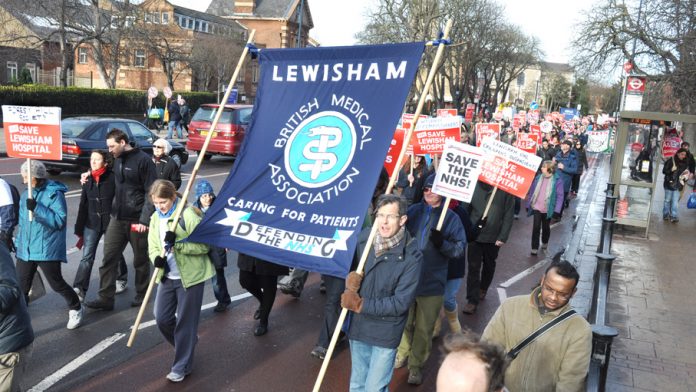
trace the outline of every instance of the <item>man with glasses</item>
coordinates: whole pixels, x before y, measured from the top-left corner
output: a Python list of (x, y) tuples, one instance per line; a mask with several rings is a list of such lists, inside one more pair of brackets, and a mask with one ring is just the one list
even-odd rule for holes
[[(420, 385), (423, 379), (422, 369), (430, 354), (434, 327), (444, 301), (444, 297), (449, 261), (462, 255), (466, 244), (466, 235), (462, 224), (458, 216), (443, 204), (443, 197), (431, 191), (435, 177), (432, 173), (423, 184), (423, 200), (410, 206), (408, 212), (407, 229), (417, 242), (418, 249), (423, 253), (423, 264), (417, 289), (415, 303), (411, 305), (405, 328), (394, 365), (395, 368), (403, 367), (408, 362), (409, 375), (408, 384)], [(437, 224), (444, 207), (446, 215), (441, 229), (437, 229)]]
[(130, 144), (127, 136), (122, 130), (112, 129), (106, 136), (109, 152), (114, 156), (115, 190), (111, 218), (104, 237), (104, 257), (100, 270), (100, 286), (98, 299), (85, 302), (86, 307), (101, 310), (113, 310), (116, 287), (116, 280), (119, 273), (119, 260), (127, 244), (130, 243), (133, 251), (133, 264), (135, 271), (135, 284), (136, 294), (130, 306), (137, 307), (141, 305), (148, 286), (150, 274), (150, 263), (147, 252), (148, 240), (147, 230), (154, 207), (147, 196), (148, 189), (157, 178), (154, 162), (148, 154)]
[[(591, 357), (592, 335), (590, 326), (584, 318), (576, 314), (557, 324), (521, 350), (516, 358), (512, 361), (505, 374), (505, 386), (512, 391), (583, 391)], [(569, 302), (576, 291), (579, 275), (574, 266), (566, 261), (553, 261), (541, 279), (540, 286), (533, 290), (531, 295), (514, 296), (502, 303), (483, 332), (482, 339), (502, 345), (508, 352), (535, 331), (558, 316), (572, 310)]]
[[(393, 364), (409, 310), (415, 296), (423, 260), (416, 241), (405, 228), (406, 220), (407, 202), (403, 197), (392, 195), (383, 195), (378, 198), (375, 208), (375, 223), (378, 229), (362, 274), (351, 272), (346, 279), (345, 290), (341, 296), (341, 306), (353, 312), (348, 334), (350, 343), (351, 363), (350, 391), (383, 391), (387, 389), (393, 374)], [(366, 246), (371, 228), (366, 228), (360, 235), (354, 261), (356, 265)]]

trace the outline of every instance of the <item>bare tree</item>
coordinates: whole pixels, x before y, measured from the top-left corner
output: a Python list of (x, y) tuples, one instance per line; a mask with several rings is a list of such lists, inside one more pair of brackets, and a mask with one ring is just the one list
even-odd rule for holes
[[(426, 41), (435, 38), (447, 19), (451, 18), (455, 21), (450, 34), (450, 44), (432, 90), (435, 102), (439, 107), (445, 100), (448, 90), (457, 109), (464, 100), (473, 101), (476, 94), (480, 92), (482, 100), (495, 102), (499, 93), (506, 93), (512, 80), (531, 65), (537, 63), (541, 54), (537, 39), (524, 35), (520, 29), (504, 22), (504, 9), (492, 0), (381, 0), (377, 10), (371, 15), (365, 30), (357, 35), (360, 42), (371, 43)], [(417, 75), (416, 84), (409, 97), (409, 102), (425, 82), (426, 73), (422, 72)], [(423, 67), (429, 67), (433, 60), (434, 52), (426, 50), (422, 61)]]
[[(643, 8), (639, 9), (635, 1), (603, 0), (601, 4), (597, 5), (585, 15), (585, 19), (578, 27), (574, 42), (578, 55), (575, 59), (576, 67), (582, 70), (593, 73), (608, 73), (629, 59), (634, 65), (634, 73), (648, 75), (650, 80), (657, 83), (656, 87), (664, 91), (670, 91), (679, 103), (682, 111), (693, 114), (696, 110), (696, 0), (642, 0)], [(669, 88), (665, 90), (665, 84), (669, 84)]]
[(242, 51), (245, 43), (241, 40), (235, 40), (229, 37), (224, 37), (212, 35), (201, 35), (197, 40), (195, 45), (192, 49), (191, 55), (189, 59), (189, 65), (195, 77), (197, 86), (199, 90), (208, 91), (217, 91), (221, 90), (220, 84), (226, 82), (231, 77)]

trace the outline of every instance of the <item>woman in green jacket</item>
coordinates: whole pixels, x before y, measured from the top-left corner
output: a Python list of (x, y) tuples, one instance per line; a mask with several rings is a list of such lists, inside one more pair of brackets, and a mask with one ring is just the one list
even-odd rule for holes
[(193, 355), (197, 339), (197, 333), (205, 281), (210, 279), (215, 273), (213, 266), (208, 256), (209, 247), (204, 244), (180, 241), (188, 237), (201, 220), (195, 210), (186, 206), (173, 232), (170, 227), (177, 205), (181, 201), (172, 182), (165, 180), (156, 180), (151, 187), (150, 196), (156, 209), (151, 218), (148, 237), (148, 255), (158, 269), (157, 274), (158, 287), (155, 301), (154, 314), (159, 329), (165, 338), (175, 349), (175, 357), (170, 373), (165, 377), (172, 382), (181, 382), (192, 371)]

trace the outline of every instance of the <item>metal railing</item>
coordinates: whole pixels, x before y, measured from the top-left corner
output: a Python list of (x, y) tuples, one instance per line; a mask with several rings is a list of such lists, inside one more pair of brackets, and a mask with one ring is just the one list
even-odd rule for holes
[(605, 325), (607, 298), (612, 264), (616, 256), (611, 254), (611, 249), (614, 225), (616, 221), (615, 210), (617, 198), (614, 194), (616, 184), (608, 183), (607, 188), (599, 246), (596, 253), (597, 263), (594, 276), (594, 283), (592, 301), (588, 318), (592, 326), (593, 338), (591, 359), (586, 391), (591, 392), (604, 391), (605, 387), (613, 339), (619, 334), (615, 328)]

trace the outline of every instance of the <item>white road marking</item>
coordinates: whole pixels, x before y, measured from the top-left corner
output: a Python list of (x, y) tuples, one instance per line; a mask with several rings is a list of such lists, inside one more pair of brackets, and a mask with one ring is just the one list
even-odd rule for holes
[(501, 304), (507, 299), (506, 292), (506, 290), (502, 288), (497, 288), (497, 290), (499, 298)]
[(552, 259), (546, 258), (537, 263), (531, 267), (521, 272), (504, 282), (499, 285), (500, 287), (505, 288), (509, 288), (513, 284), (541, 268), (548, 262)]
[[(58, 370), (44, 379), (29, 390), (29, 392), (42, 392), (50, 388), (91, 359), (105, 350), (127, 335), (124, 333), (117, 333), (98, 343)], [(231, 297), (231, 302), (235, 302), (253, 296), (247, 292)], [(140, 324), (138, 328), (139, 331), (157, 324), (155, 319)], [(200, 311), (215, 307), (217, 302), (212, 302), (202, 306)], [(131, 331), (132, 325), (129, 329)]]
[(29, 392), (42, 392), (56, 384), (62, 379), (94, 357), (102, 352), (116, 342), (126, 336), (124, 333), (117, 333), (103, 340), (52, 374), (30, 389)]

